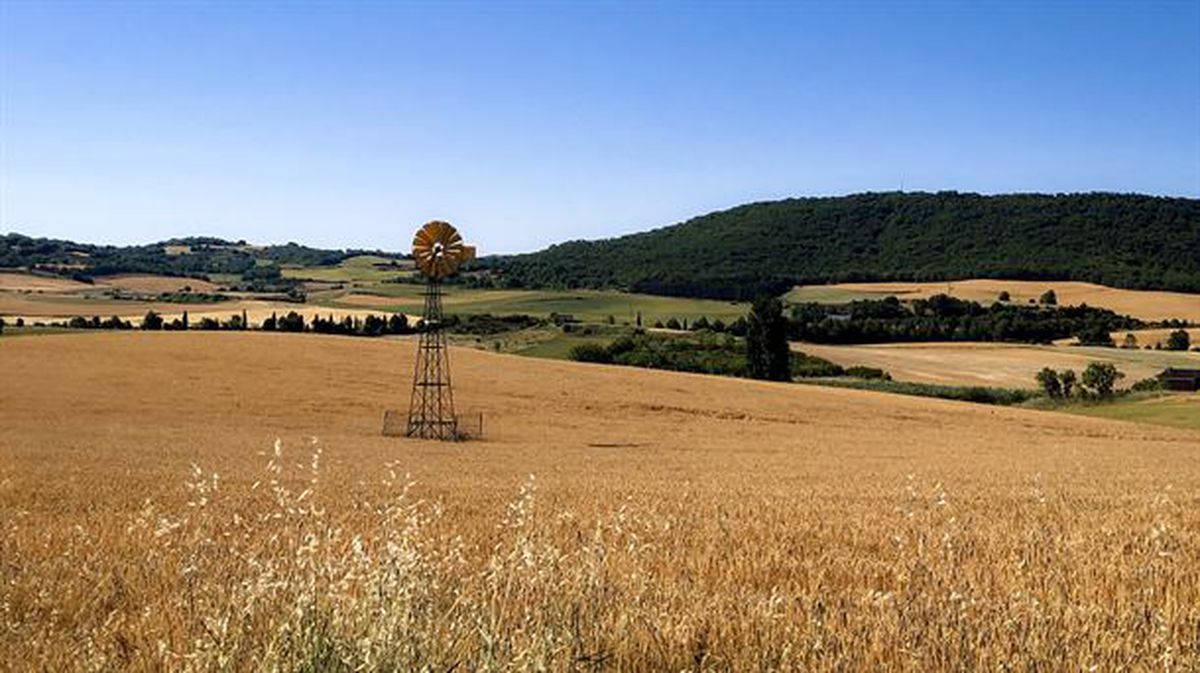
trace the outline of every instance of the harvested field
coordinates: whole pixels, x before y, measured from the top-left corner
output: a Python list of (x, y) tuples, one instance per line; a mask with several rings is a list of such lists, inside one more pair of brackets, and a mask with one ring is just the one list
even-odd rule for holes
[[(1122, 345), (1127, 334), (1132, 333), (1136, 337), (1138, 347), (1143, 348), (1147, 346), (1165, 345), (1169, 334), (1177, 329), (1158, 329), (1112, 332), (1111, 336), (1117, 345)], [(1186, 329), (1193, 347), (1200, 346), (1200, 327)]]
[(28, 320), (57, 320), (78, 315), (87, 316), (99, 315), (103, 317), (114, 316), (125, 318), (141, 318), (150, 309), (164, 314), (172, 312), (181, 313), (184, 309), (192, 313), (209, 309), (234, 307), (235, 302), (224, 302), (213, 304), (183, 304), (166, 302), (121, 300), (86, 297), (76, 294), (30, 294), (7, 292), (0, 292), (0, 316), (24, 317)]
[(149, 275), (129, 275), (108, 276), (96, 279), (96, 287), (117, 289), (151, 294), (178, 292), (188, 288), (193, 292), (204, 293), (211, 293), (219, 291), (219, 286), (206, 280), (191, 278)]
[(381, 438), (382, 409), (404, 406), (413, 348), (411, 341), (251, 333), (99, 333), (0, 341), (0, 372), (21, 386), (0, 386), (0, 570), (5, 629), (0, 630), (0, 659), (46, 669), (431, 669), (800, 670), (1195, 669), (1200, 665), (1200, 494), (1199, 432), (944, 401), (453, 351), (460, 406), (485, 412), (488, 441), (451, 445)]
[(88, 284), (65, 278), (49, 277), (17, 272), (0, 272), (0, 293), (7, 292), (42, 292), (59, 293), (79, 291), (92, 288)]
[(1119, 385), (1127, 386), (1138, 380), (1156, 375), (1167, 367), (1200, 367), (1200, 353), (1190, 353), (1086, 347), (964, 342), (944, 342), (864, 345), (843, 345), (793, 344), (795, 349), (847, 366), (860, 365), (885, 369), (895, 380), (951, 385), (1036, 388), (1035, 375), (1044, 367), (1082, 371), (1091, 361), (1112, 362), (1127, 376)]
[(840, 303), (860, 299), (875, 299), (893, 295), (901, 299), (926, 298), (935, 294), (945, 294), (986, 304), (996, 301), (1000, 292), (1009, 291), (1013, 302), (1022, 303), (1038, 299), (1047, 289), (1054, 289), (1059, 305), (1088, 304), (1146, 320), (1180, 319), (1200, 322), (1200, 295), (1161, 291), (1145, 291), (1118, 289), (1089, 283), (1066, 281), (1028, 281), (985, 279), (972, 279), (949, 282), (906, 282), (848, 283), (818, 286), (801, 286), (788, 293), (787, 299), (794, 302), (809, 301)]

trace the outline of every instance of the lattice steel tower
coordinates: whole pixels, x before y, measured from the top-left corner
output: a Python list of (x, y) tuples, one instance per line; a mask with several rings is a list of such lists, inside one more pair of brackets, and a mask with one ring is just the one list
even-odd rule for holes
[(419, 339), (409, 411), (405, 434), (410, 437), (445, 440), (462, 439), (455, 412), (446, 336), (443, 329), (442, 280), (455, 274), (462, 263), (475, 257), (475, 247), (464, 245), (461, 235), (447, 222), (431, 221), (418, 230), (414, 237), (412, 250), (417, 269), (427, 278), (424, 295), (423, 326)]

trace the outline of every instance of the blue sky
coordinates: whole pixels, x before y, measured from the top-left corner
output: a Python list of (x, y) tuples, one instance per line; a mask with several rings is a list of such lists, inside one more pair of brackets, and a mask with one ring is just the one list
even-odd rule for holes
[(431, 218), (449, 219), (487, 253), (522, 251), (569, 239), (601, 237), (656, 227), (747, 201), (875, 190), (1117, 191), (1200, 197), (1200, 2), (828, 3), (387, 3), (383, 2), (49, 3), (0, 0), (0, 230), (118, 244), (202, 234), (261, 242), (295, 241), (330, 247), (407, 248), (413, 228)]

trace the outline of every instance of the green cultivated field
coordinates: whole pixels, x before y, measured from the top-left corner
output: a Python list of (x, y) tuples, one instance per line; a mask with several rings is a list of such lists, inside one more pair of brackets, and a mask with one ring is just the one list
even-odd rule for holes
[(883, 291), (875, 292), (832, 286), (810, 285), (812, 286), (799, 286), (786, 293), (783, 298), (788, 303), (799, 303), (812, 302), (826, 304), (843, 304), (858, 300), (875, 300), (897, 295), (897, 293)]
[(613, 341), (613, 336), (578, 336), (562, 334), (534, 344), (516, 352), (520, 355), (547, 359), (568, 360), (571, 349), (580, 344), (590, 343), (605, 345)]
[(394, 278), (399, 275), (411, 275), (411, 262), (399, 262), (399, 266), (382, 268), (375, 265), (387, 265), (394, 260), (371, 255), (362, 255), (347, 259), (337, 266), (329, 267), (308, 267), (292, 266), (283, 268), (282, 273), (284, 277), (297, 279), (330, 282), (361, 283), (375, 283)]
[(1071, 407), (1066, 407), (1061, 410), (1083, 415), (1138, 422), (1151, 423), (1183, 428), (1200, 430), (1200, 394), (1179, 393), (1145, 399), (1123, 400), (1105, 404)]

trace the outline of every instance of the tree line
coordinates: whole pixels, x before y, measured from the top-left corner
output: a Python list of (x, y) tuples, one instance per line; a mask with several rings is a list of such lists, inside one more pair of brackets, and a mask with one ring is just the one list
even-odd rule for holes
[[(289, 311), (281, 315), (276, 311), (256, 326), (249, 321), (246, 311), (220, 319), (210, 316), (203, 316), (194, 321), (185, 310), (181, 316), (169, 320), (151, 309), (136, 326), (133, 321), (115, 316), (104, 318), (97, 316), (74, 316), (68, 320), (40, 323), (36, 325), (72, 329), (97, 329), (163, 331), (243, 331), (250, 330), (300, 333), (305, 332), (368, 337), (411, 334), (421, 331), (425, 326), (420, 321), (412, 325), (404, 314), (352, 316), (337, 318), (331, 314), (327, 316), (315, 315), (310, 319), (295, 311)], [(24, 319), (19, 319), (17, 324), (24, 327)]]
[[(411, 323), (405, 314), (388, 314), (346, 315), (339, 318), (331, 313), (325, 316), (318, 314), (308, 318), (296, 311), (274, 312), (256, 326), (250, 322), (246, 311), (220, 319), (210, 316), (203, 316), (195, 321), (186, 310), (181, 316), (168, 320), (154, 310), (149, 310), (136, 326), (133, 321), (115, 316), (104, 318), (97, 316), (75, 316), (67, 320), (36, 324), (42, 326), (75, 329), (98, 329), (162, 331), (200, 330), (205, 331), (235, 331), (254, 330), (271, 332), (310, 333), (369, 337), (412, 334), (424, 331), (426, 327), (422, 319)], [(522, 314), (497, 316), (486, 314), (448, 315), (443, 319), (442, 326), (446, 331), (458, 334), (493, 335), (545, 324), (544, 319)], [(25, 324), (24, 319), (17, 319), (16, 325), (22, 328)], [(0, 332), (5, 323), (0, 319)]]
[(876, 300), (859, 300), (843, 305), (805, 303), (794, 306), (789, 323), (789, 336), (794, 340), (831, 344), (883, 343), (894, 342), (953, 341), (1049, 343), (1055, 340), (1073, 337), (1088, 345), (1111, 345), (1110, 332), (1145, 327), (1144, 321), (1107, 310), (1084, 305), (1063, 307), (994, 303), (989, 306), (940, 294), (904, 303), (893, 297)]

